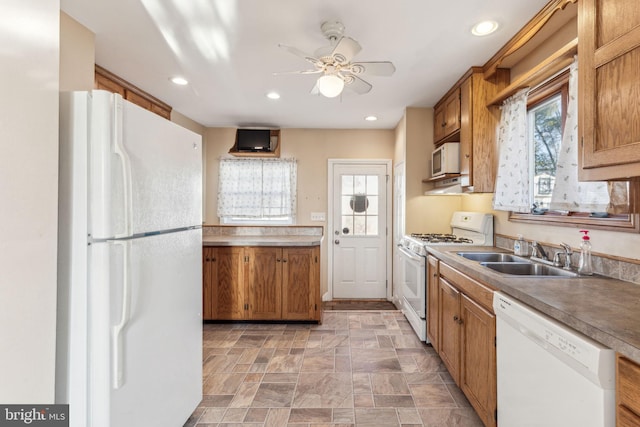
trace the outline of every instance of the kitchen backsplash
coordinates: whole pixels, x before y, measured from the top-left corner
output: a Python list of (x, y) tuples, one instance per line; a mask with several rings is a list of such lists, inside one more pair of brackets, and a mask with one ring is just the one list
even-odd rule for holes
[[(640, 264), (629, 262), (592, 253), (592, 258), (594, 273), (604, 276), (638, 284), (640, 284)], [(495, 246), (512, 251), (515, 239), (507, 236), (499, 235), (495, 235)], [(542, 242), (538, 242), (551, 258), (554, 253), (562, 250), (557, 246), (548, 245)], [(574, 252), (570, 259), (573, 266), (577, 267), (579, 262), (580, 253), (578, 248), (572, 248)], [(527, 241), (530, 255), (531, 251), (531, 241)]]

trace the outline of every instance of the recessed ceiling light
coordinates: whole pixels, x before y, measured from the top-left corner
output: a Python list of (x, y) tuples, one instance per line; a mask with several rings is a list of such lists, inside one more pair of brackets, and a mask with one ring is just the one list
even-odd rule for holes
[(188, 83), (189, 82), (185, 79), (181, 77), (174, 77), (170, 79), (174, 84), (181, 85), (187, 85)]
[(280, 99), (280, 94), (279, 94), (276, 92), (270, 92), (265, 95), (268, 97), (268, 98), (273, 100)]
[(492, 33), (496, 31), (498, 27), (498, 23), (494, 21), (486, 20), (488, 21), (483, 21), (477, 24), (473, 27), (471, 31), (473, 35), (480, 36), (484, 36)]
[(366, 116), (365, 119), (367, 121), (376, 121), (379, 119), (375, 116), (371, 115), (370, 116)]

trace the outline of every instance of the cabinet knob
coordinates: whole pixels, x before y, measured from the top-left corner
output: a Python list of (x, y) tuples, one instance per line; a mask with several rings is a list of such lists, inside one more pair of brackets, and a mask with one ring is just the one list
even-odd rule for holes
[(276, 259), (277, 262), (281, 262), (281, 259), (279, 258)]
[(282, 262), (285, 263), (287, 262), (287, 259), (282, 259)]
[(465, 154), (465, 158), (468, 158), (466, 159), (470, 158), (470, 154)]

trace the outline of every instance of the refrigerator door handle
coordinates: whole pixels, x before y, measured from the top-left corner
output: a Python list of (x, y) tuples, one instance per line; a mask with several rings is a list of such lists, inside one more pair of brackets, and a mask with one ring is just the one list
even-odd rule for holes
[(123, 252), (123, 269), (122, 282), (123, 286), (122, 290), (121, 313), (120, 318), (118, 323), (112, 327), (112, 339), (113, 343), (112, 348), (112, 385), (113, 389), (118, 389), (124, 385), (124, 345), (123, 341), (124, 331), (130, 319), (131, 293), (130, 262), (129, 250), (131, 242), (127, 241), (114, 241), (113, 244), (122, 246)]
[(127, 152), (124, 147), (123, 138), (124, 133), (123, 128), (123, 107), (121, 98), (115, 97), (113, 104), (114, 108), (113, 115), (113, 140), (114, 152), (120, 159), (122, 167), (123, 191), (123, 206), (124, 228), (123, 232), (119, 234), (115, 234), (115, 238), (130, 237), (133, 233), (132, 204), (132, 192), (131, 163)]

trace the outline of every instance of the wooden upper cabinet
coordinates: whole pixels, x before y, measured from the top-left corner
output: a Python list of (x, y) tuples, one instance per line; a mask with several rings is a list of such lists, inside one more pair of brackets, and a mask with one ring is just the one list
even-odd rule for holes
[(490, 78), (485, 78), (481, 67), (473, 67), (461, 83), (461, 121), (459, 137), (460, 145), (460, 160), (461, 184), (477, 193), (493, 192), (497, 170), (497, 155), (496, 128), (500, 119), (500, 111), (498, 106), (487, 106), (488, 101), (509, 84), (510, 72), (506, 69), (498, 69)]
[(578, 4), (579, 76), (579, 140), (582, 145), (580, 176), (580, 180), (614, 180), (640, 176), (640, 68), (640, 10), (637, 0), (580, 0)]
[(157, 114), (170, 121), (172, 107), (163, 102), (107, 70), (95, 64), (95, 74), (94, 87), (97, 89), (106, 90), (111, 92), (120, 94), (125, 99)]
[(434, 113), (434, 141), (436, 145), (450, 140), (454, 133), (458, 132), (460, 129), (460, 87), (453, 89), (444, 99), (435, 106)]

